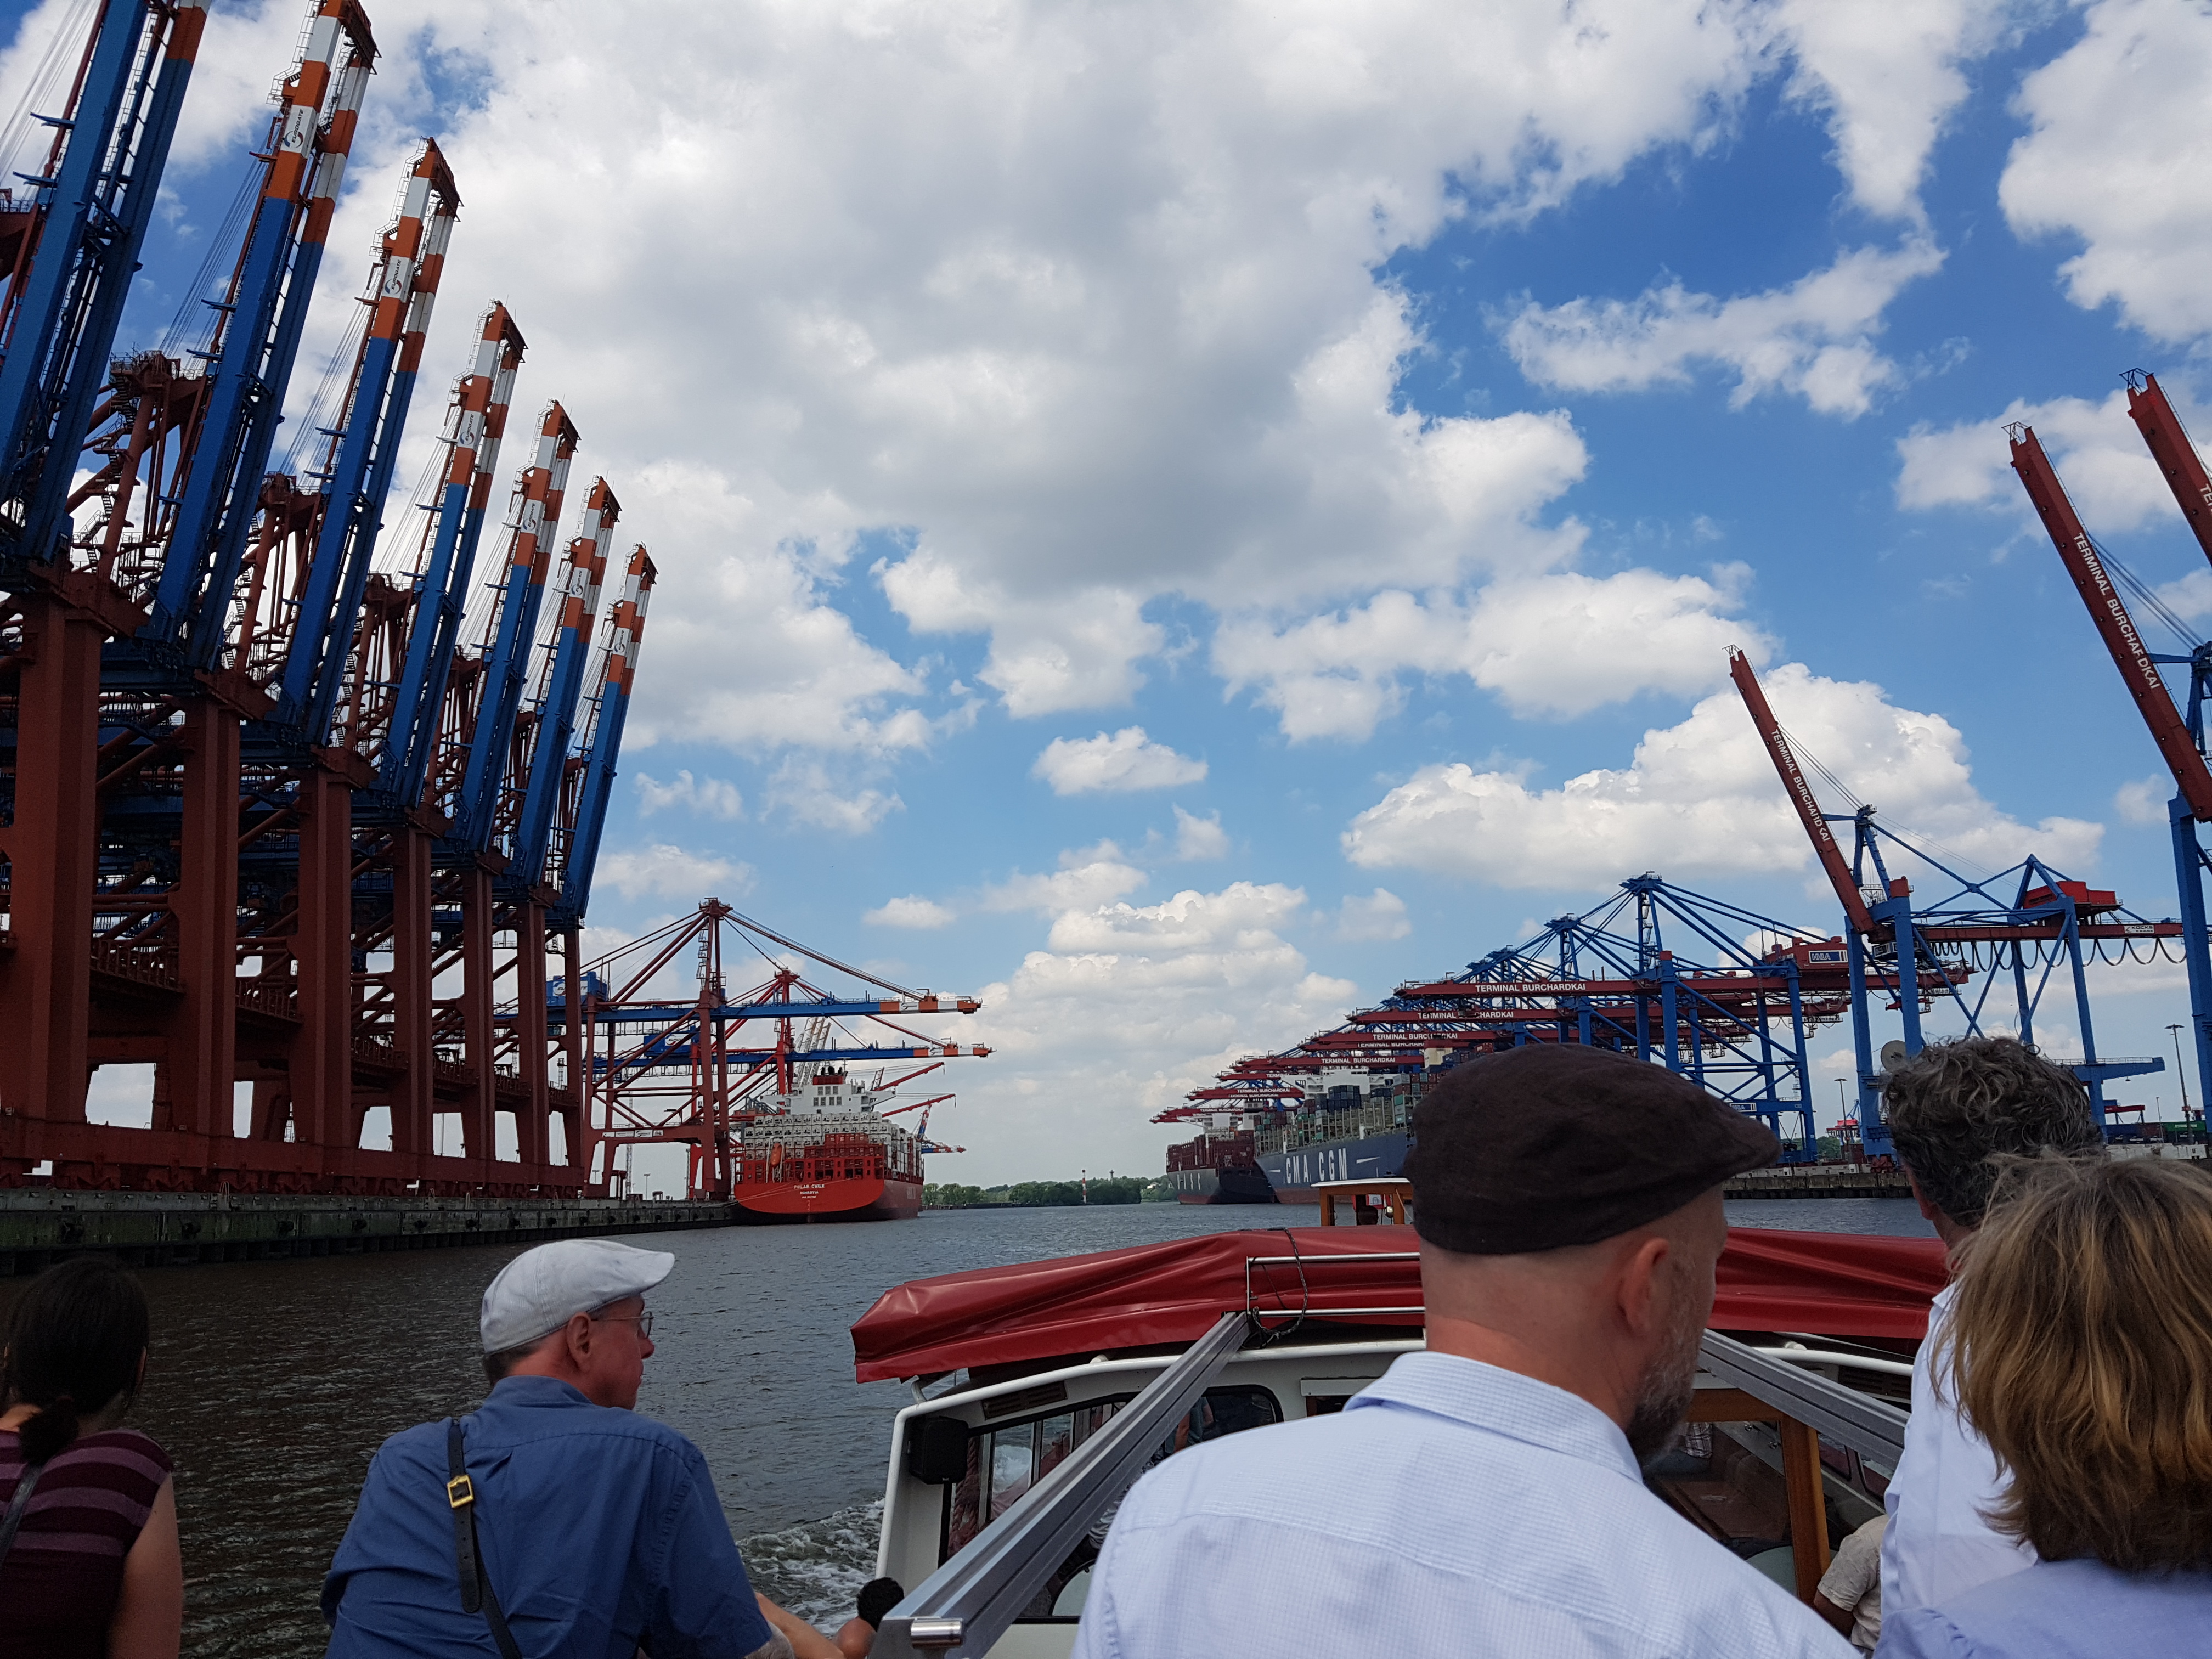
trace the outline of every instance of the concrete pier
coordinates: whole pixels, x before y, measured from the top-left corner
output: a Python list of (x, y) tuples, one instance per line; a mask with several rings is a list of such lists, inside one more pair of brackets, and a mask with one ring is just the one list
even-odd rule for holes
[(1875, 1170), (1855, 1164), (1779, 1166), (1752, 1171), (1728, 1181), (1723, 1191), (1726, 1200), (1770, 1199), (1911, 1198), (1910, 1181), (1902, 1170)]
[(65, 1255), (94, 1250), (114, 1255), (136, 1267), (342, 1255), (732, 1225), (736, 1207), (727, 1203), (606, 1200), (403, 1199), (77, 1191), (30, 1188), (0, 1189), (0, 1276), (34, 1273)]

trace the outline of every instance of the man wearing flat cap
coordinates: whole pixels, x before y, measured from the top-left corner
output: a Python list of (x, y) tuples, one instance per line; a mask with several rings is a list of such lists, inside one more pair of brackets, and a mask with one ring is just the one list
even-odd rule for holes
[(1588, 1046), (1531, 1045), (1467, 1061), (1443, 1077), (1418, 1109), (1411, 1159), (1426, 1320), (1426, 1351), (1405, 1354), (1338, 1413), (1229, 1437), (1169, 1459), (1139, 1482), (1123, 1504), (1097, 1565), (1075, 1649), (1079, 1659), (1167, 1659), (1170, 1655), (1440, 1654), (1565, 1659), (1848, 1659), (1854, 1650), (1809, 1608), (1671, 1510), (1644, 1486), (1638, 1462), (1662, 1449), (1686, 1414), (1726, 1230), (1720, 1188), (1729, 1176), (1775, 1161), (1779, 1143), (1759, 1123), (1664, 1069)]
[(488, 1653), (506, 1659), (633, 1659), (639, 1652), (725, 1659), (827, 1659), (836, 1651), (825, 1637), (752, 1592), (702, 1456), (684, 1436), (634, 1411), (646, 1359), (655, 1352), (644, 1296), (670, 1273), (676, 1257), (604, 1239), (555, 1242), (522, 1253), (495, 1277), (483, 1295), (479, 1324), (490, 1394), (475, 1413), (404, 1430), (380, 1447), (325, 1583), (321, 1607), (333, 1632), (327, 1653), (349, 1658)]

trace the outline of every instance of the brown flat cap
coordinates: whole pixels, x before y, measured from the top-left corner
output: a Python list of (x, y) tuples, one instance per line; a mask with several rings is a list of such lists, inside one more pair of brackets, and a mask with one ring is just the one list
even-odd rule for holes
[(1597, 1242), (1656, 1220), (1733, 1176), (1776, 1162), (1781, 1143), (1762, 1123), (1661, 1066), (1580, 1043), (1527, 1045), (1464, 1062), (1443, 1076), (1416, 1109), (1415, 1146), (1406, 1167), (1415, 1190), (1417, 1229), (1423, 1240), (1454, 1252), (1485, 1255), (1525, 1254)]

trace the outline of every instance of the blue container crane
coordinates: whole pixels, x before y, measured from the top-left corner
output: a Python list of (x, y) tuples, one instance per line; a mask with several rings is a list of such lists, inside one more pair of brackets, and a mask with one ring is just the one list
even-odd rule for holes
[(146, 0), (104, 0), (72, 103), (64, 115), (35, 117), (57, 132), (44, 172), (24, 179), (35, 192), (29, 235), (37, 240), (27, 272), (5, 295), (4, 356), (0, 356), (0, 522), (12, 521), (13, 533), (0, 549), (0, 580), (18, 587), (28, 578), (25, 567), (65, 564), (66, 507), (76, 453), (96, 397), (108, 378), (110, 353), (155, 199), (206, 17), (203, 4), (159, 5)]

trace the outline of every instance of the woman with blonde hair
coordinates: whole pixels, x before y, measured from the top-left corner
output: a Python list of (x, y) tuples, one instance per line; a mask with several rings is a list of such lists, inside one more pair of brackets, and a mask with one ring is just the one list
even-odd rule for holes
[(2178, 1161), (2008, 1159), (1988, 1218), (1966, 1252), (1935, 1371), (1994, 1451), (2009, 1481), (1988, 1519), (2000, 1531), (2033, 1545), (2039, 1564), (1936, 1605), (1898, 1614), (1885, 1624), (1877, 1659), (2080, 1659), (2118, 1654), (2136, 1658), (2212, 1652), (2212, 1179)]

